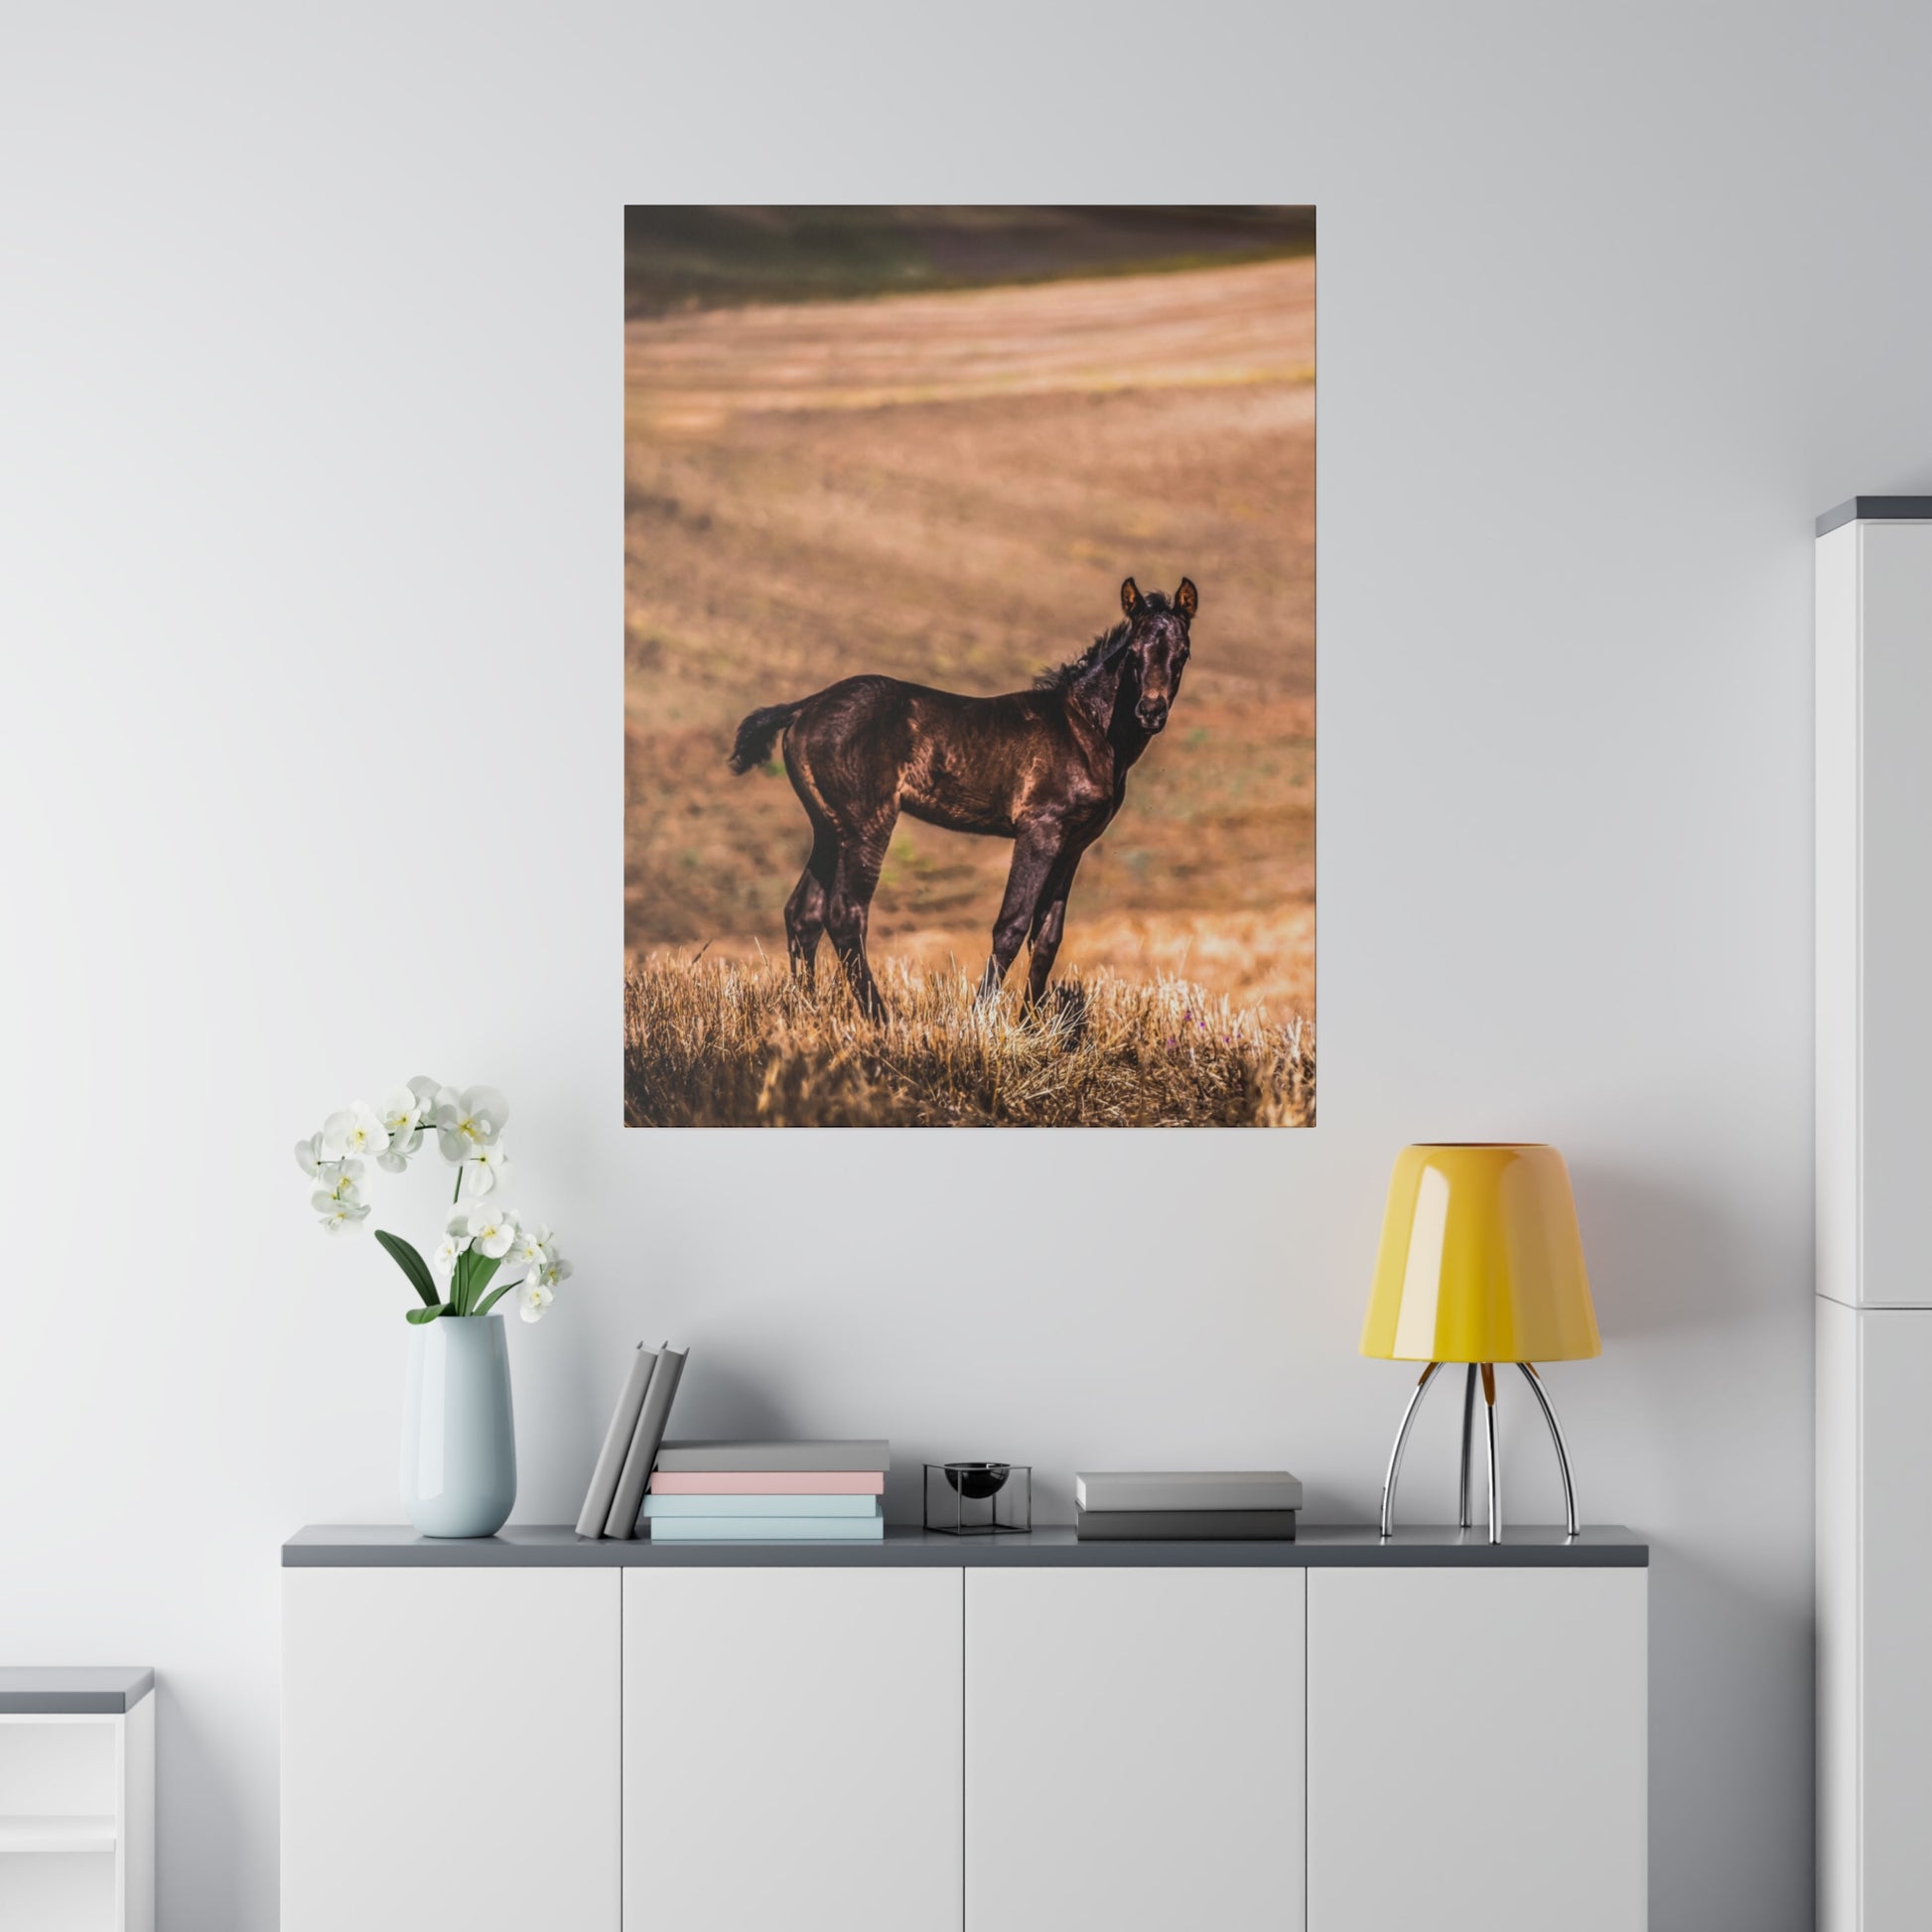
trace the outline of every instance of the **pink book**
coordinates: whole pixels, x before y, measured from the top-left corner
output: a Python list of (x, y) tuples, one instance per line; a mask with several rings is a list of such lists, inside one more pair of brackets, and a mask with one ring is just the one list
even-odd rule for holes
[(884, 1495), (885, 1473), (876, 1471), (751, 1471), (653, 1472), (649, 1482), (649, 1491), (662, 1495), (730, 1494), (832, 1494)]

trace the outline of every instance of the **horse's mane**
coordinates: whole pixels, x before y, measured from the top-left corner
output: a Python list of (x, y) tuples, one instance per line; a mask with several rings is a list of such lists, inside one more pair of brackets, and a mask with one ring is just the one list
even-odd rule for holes
[[(1057, 666), (1042, 670), (1035, 679), (1033, 687), (1040, 691), (1055, 692), (1070, 690), (1090, 672), (1104, 665), (1120, 646), (1124, 645), (1131, 626), (1124, 619), (1108, 630), (1096, 636), (1092, 643), (1076, 656)], [(1170, 607), (1167, 595), (1157, 592), (1148, 594), (1144, 599), (1145, 608), (1152, 613), (1166, 612)]]

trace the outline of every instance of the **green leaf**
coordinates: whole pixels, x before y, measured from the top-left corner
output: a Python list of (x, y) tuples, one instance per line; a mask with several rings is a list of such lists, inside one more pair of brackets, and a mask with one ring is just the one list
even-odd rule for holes
[(400, 1268), (423, 1303), (430, 1308), (437, 1308), (440, 1299), (435, 1290), (430, 1272), (419, 1252), (407, 1241), (388, 1232), (377, 1229), (374, 1237)]
[(406, 1310), (406, 1320), (412, 1324), (426, 1324), (449, 1311), (447, 1305), (439, 1304), (430, 1307)]
[(469, 1257), (474, 1263), (470, 1277), (465, 1312), (480, 1312), (477, 1306), (478, 1301), (501, 1265), (501, 1258), (492, 1258), (482, 1255), (473, 1249)]
[(484, 1298), (475, 1311), (478, 1316), (487, 1315), (495, 1305), (513, 1288), (521, 1285), (520, 1282), (500, 1285)]

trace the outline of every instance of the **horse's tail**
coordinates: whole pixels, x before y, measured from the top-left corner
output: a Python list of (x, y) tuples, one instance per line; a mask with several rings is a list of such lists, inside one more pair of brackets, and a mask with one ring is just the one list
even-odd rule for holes
[(741, 722), (729, 760), (730, 768), (735, 775), (742, 775), (768, 759), (777, 737), (803, 708), (805, 700), (756, 709)]

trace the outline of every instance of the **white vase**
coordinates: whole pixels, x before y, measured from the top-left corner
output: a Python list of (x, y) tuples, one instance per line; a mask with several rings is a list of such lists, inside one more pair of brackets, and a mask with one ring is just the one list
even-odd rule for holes
[(506, 1334), (501, 1316), (442, 1317), (410, 1329), (400, 1469), (402, 1502), (409, 1519), (423, 1535), (455, 1538), (490, 1536), (500, 1529), (513, 1507), (517, 1483)]

